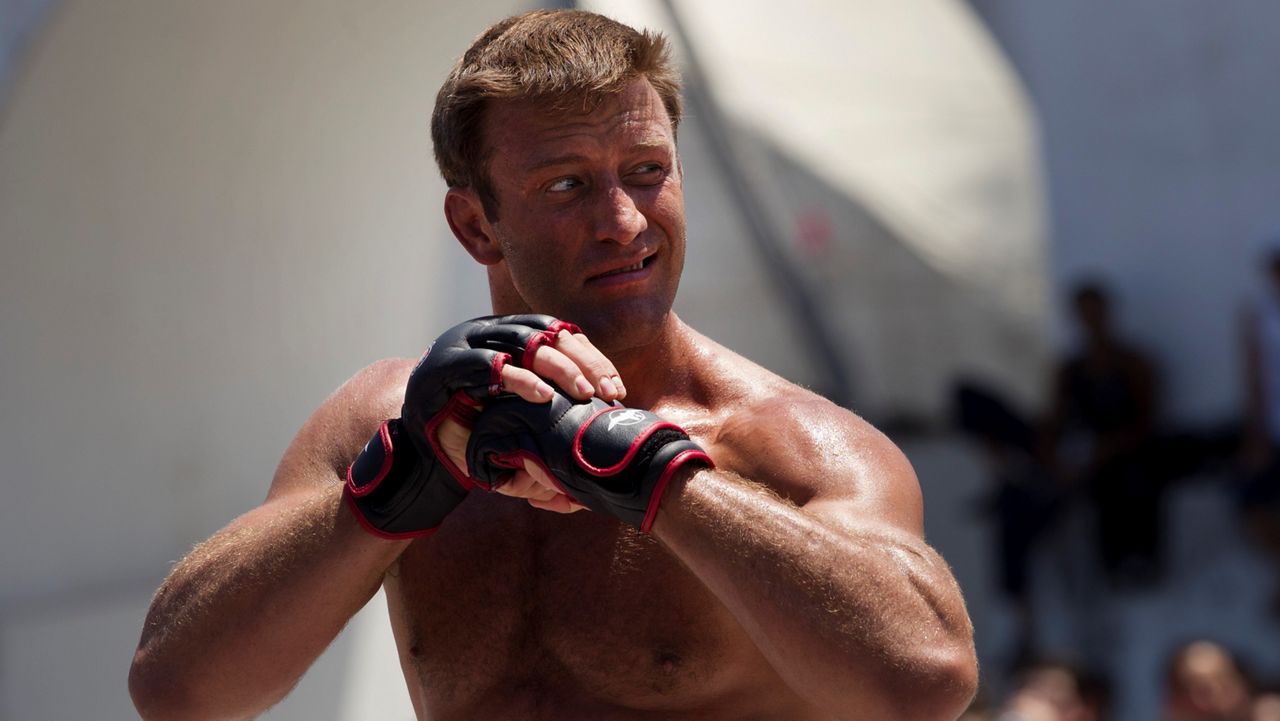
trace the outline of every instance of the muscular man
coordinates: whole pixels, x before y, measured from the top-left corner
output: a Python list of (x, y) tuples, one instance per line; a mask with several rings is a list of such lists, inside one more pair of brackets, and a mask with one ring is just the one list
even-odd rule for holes
[[(971, 629), (959, 591), (944, 561), (923, 542), (920, 488), (906, 459), (883, 435), (852, 414), (764, 370), (696, 332), (671, 312), (686, 246), (681, 171), (675, 140), (681, 100), (663, 40), (589, 13), (539, 11), (503, 21), (486, 31), (459, 61), (439, 95), (432, 127), (438, 161), (447, 183), (445, 216), (461, 244), (487, 271), (494, 313), (547, 315), (465, 323), (445, 333), (417, 367), (409, 359), (375, 362), (341, 387), (303, 426), (277, 468), (266, 502), (231, 523), (180, 562), (155, 597), (130, 674), (130, 689), (144, 719), (251, 718), (281, 699), (357, 610), (384, 585), (404, 676), (419, 718), (436, 720), (589, 719), (845, 719), (899, 721), (956, 719), (977, 684)], [(615, 448), (600, 418), (649, 429)]]

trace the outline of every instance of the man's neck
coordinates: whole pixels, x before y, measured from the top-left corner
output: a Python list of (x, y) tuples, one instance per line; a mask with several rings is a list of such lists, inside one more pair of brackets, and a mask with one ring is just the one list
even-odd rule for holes
[(688, 356), (693, 352), (691, 330), (671, 311), (662, 327), (651, 341), (642, 346), (629, 348), (611, 348), (606, 345), (600, 346), (601, 350), (615, 365), (627, 390), (625, 405), (642, 408), (650, 408), (666, 397), (688, 394), (693, 379)]

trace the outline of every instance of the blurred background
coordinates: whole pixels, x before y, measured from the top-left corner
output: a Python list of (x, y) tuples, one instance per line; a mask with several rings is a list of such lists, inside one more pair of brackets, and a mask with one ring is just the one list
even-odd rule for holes
[[(569, 3), (670, 34), (686, 73), (689, 114), (681, 130), (690, 246), (677, 311), (698, 329), (779, 373), (826, 394), (883, 427), (910, 455), (925, 491), (928, 537), (956, 568), (976, 626), (985, 685), (971, 719), (1275, 721), (1280, 677), (1280, 488), (1272, 451), (1280, 430), (1280, 176), (1279, 5), (1261, 0), (1030, 3), (1013, 0), (899, 0), (893, 3), (605, 0)], [(534, 5), (509, 1), (0, 0), (0, 479), (7, 495), (0, 516), (0, 720), (135, 719), (124, 680), (150, 597), (176, 558), (263, 498), (276, 461), (304, 418), (349, 375), (378, 357), (415, 356), (447, 325), (488, 311), (483, 275), (449, 235), (427, 130), (435, 93), (452, 62), (487, 24)], [(373, 600), (270, 719), (411, 719), (380, 597)]]

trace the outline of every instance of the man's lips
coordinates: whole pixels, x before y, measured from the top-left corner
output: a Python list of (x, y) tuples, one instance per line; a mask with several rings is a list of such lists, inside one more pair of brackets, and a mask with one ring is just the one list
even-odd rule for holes
[(652, 260), (657, 256), (656, 252), (646, 256), (639, 260), (624, 266), (620, 266), (598, 274), (589, 277), (587, 282), (597, 281), (619, 277), (644, 271), (649, 265)]

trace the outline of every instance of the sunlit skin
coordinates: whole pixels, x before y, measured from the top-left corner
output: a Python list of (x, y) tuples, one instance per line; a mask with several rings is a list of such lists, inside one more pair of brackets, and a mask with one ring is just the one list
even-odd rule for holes
[[(553, 385), (581, 400), (594, 395), (652, 411), (679, 425), (716, 460), (716, 470), (686, 466), (671, 480), (649, 536), (576, 505), (533, 466), (515, 474), (497, 493), (472, 492), (430, 537), (390, 542), (364, 532), (341, 502), (341, 478), (381, 419), (398, 415), (413, 359), (374, 363), (345, 384), (307, 421), (280, 463), (266, 504), (244, 515), (184, 559), (158, 593), (135, 662), (131, 688), (145, 718), (251, 718), (284, 696), (347, 621), (381, 586), (385, 588), (402, 670), (418, 717), (435, 721), (651, 719), (865, 720), (924, 721), (958, 717), (972, 697), (976, 676), (971, 627), (951, 571), (924, 542), (920, 489), (908, 461), (888, 439), (853, 414), (772, 374), (686, 326), (671, 310), (683, 262), (685, 238), (680, 169), (669, 119), (648, 81), (639, 78), (584, 112), (555, 111), (531, 102), (492, 102), (485, 125), (498, 213), (489, 218), (473, 188), (452, 188), (445, 198), (445, 217), (464, 248), (487, 269), (494, 313), (539, 312), (574, 321), (585, 333), (562, 333), (520, 367), (504, 368), (503, 388), (532, 402), (546, 402)], [(468, 431), (443, 423), (439, 441), (461, 466)]]
[[(796, 562), (788, 535), (825, 536), (834, 547), (811, 560), (831, 574), (843, 543), (862, 543), (868, 535), (884, 541), (904, 530), (917, 537), (921, 533), (917, 483), (897, 451), (866, 424), (826, 403), (814, 408), (799, 436), (751, 427), (757, 419), (777, 423), (792, 403), (817, 400), (693, 332), (670, 311), (683, 262), (685, 239), (679, 165), (670, 124), (656, 92), (641, 79), (587, 114), (554, 113), (527, 102), (494, 104), (486, 127), (494, 147), (492, 169), (499, 206), (495, 217), (488, 217), (472, 190), (452, 190), (445, 204), (450, 224), (472, 256), (487, 266), (495, 312), (545, 312), (575, 321), (588, 332), (573, 346), (576, 363), (590, 364), (591, 337), (625, 380), (618, 397), (680, 423), (711, 452), (727, 475), (717, 487), (713, 472), (681, 477), (655, 527), (655, 536), (694, 573), (722, 559), (701, 557), (700, 548), (718, 543), (741, 545), (733, 530), (689, 531), (706, 520), (703, 509), (682, 515), (676, 497), (740, 517), (769, 549), (753, 561), (789, 565)], [(824, 656), (800, 634), (776, 633), (771, 625), (782, 625), (772, 596), (735, 597), (735, 586), (757, 570), (706, 568), (712, 588), (668, 582), (664, 596), (702, 606), (700, 626), (729, 628), (735, 615), (747, 616), (746, 628), (732, 632), (735, 662), (723, 661), (719, 683), (748, 699), (745, 689), (766, 690), (777, 703), (764, 717), (829, 719), (819, 706), (792, 695), (796, 674), (812, 674), (799, 684), (845, 684), (833, 697), (862, 692), (866, 687), (838, 680), (849, 670), (846, 660), (826, 664), (818, 674), (807, 660)], [(498, 493), (525, 498), (538, 508), (570, 512), (579, 510), (531, 463)], [(807, 450), (835, 454), (856, 447), (863, 452), (845, 456), (842, 472), (813, 476), (802, 465), (780, 470), (765, 460), (805, 456)], [(788, 506), (766, 501), (736, 474), (769, 480), (773, 488), (815, 510), (810, 518), (788, 513)], [(534, 376), (518, 378), (514, 369), (507, 386), (531, 400), (540, 399)], [(460, 461), (466, 433), (454, 425), (444, 446)], [(785, 665), (781, 676), (770, 670), (752, 643), (775, 647), (771, 663)], [(701, 605), (709, 590), (727, 603), (717, 611)], [(864, 693), (867, 709), (877, 709), (876, 693)], [(610, 277), (605, 272), (644, 266)], [(905, 708), (893, 716), (910, 718)]]

